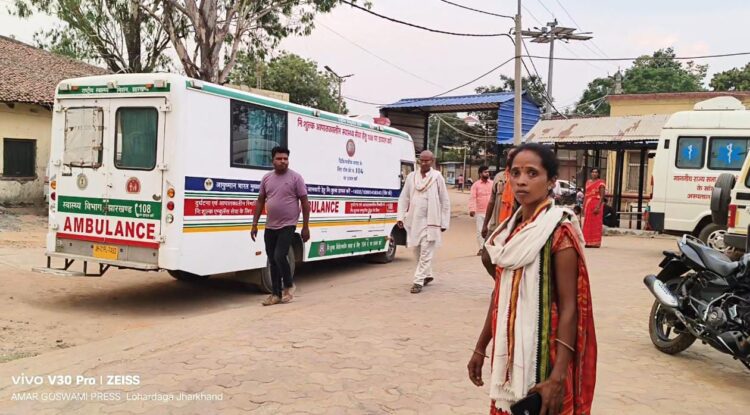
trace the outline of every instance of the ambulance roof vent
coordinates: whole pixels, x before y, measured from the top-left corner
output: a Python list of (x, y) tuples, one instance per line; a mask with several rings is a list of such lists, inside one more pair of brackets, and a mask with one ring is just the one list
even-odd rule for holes
[(723, 96), (710, 99), (696, 103), (693, 110), (700, 111), (715, 111), (738, 110), (744, 110), (747, 108), (738, 99), (731, 96)]

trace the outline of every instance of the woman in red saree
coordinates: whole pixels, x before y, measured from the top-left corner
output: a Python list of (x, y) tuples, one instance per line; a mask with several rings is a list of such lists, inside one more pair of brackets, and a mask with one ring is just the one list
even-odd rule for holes
[(583, 225), (583, 233), (586, 247), (595, 247), (597, 248), (601, 246), (603, 229), (603, 208), (606, 185), (605, 181), (600, 178), (600, 172), (598, 168), (594, 168), (591, 172), (591, 179), (587, 181), (586, 185), (583, 214), (584, 214)]
[(591, 411), (596, 374), (596, 358), (597, 350), (588, 275), (582, 249), (583, 237), (576, 217), (571, 211), (555, 205), (550, 197), (557, 175), (559, 164), (553, 152), (539, 144), (524, 144), (518, 148), (510, 165), (510, 180), (520, 209), (496, 229), (488, 239), (485, 248), (496, 267), (495, 286), (483, 329), (468, 365), (469, 379), (477, 386), (483, 386), (482, 369), (485, 359), (491, 358), (490, 393), (492, 415), (508, 415), (511, 405), (531, 393), (538, 392), (542, 399), (542, 415), (588, 415)]

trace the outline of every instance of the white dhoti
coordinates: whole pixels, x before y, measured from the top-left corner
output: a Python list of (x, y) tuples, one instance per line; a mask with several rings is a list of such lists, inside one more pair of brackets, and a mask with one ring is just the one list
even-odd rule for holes
[(426, 237), (421, 239), (416, 247), (417, 267), (415, 273), (413, 283), (418, 285), (423, 286), (426, 278), (434, 278), (432, 271), (432, 261), (437, 248), (435, 241), (428, 241)]
[(407, 234), (407, 245), (416, 248), (418, 262), (415, 274), (414, 284), (423, 285), (425, 278), (433, 277), (431, 263), (437, 248), (441, 243), (441, 232), (449, 227), (450, 219), (450, 203), (444, 181), (441, 174), (433, 169), (423, 177), (420, 172), (412, 172), (407, 178), (399, 200), (398, 209), (398, 220), (403, 221)]

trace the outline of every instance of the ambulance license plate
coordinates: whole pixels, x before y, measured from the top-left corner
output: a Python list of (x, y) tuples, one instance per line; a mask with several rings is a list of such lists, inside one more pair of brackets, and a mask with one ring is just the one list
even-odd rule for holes
[(111, 260), (117, 260), (119, 251), (118, 247), (114, 246), (103, 245), (99, 245), (95, 244), (93, 247), (93, 256), (96, 258)]

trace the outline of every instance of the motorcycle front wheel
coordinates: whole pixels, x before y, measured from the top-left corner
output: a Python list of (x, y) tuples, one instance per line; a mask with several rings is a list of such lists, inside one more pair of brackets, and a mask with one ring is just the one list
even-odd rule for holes
[(663, 306), (657, 301), (655, 301), (650, 313), (649, 326), (649, 333), (652, 342), (657, 349), (662, 352), (671, 355), (679, 353), (690, 347), (695, 342), (696, 337), (691, 334), (670, 310)]

